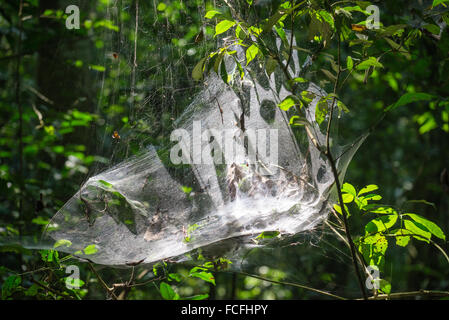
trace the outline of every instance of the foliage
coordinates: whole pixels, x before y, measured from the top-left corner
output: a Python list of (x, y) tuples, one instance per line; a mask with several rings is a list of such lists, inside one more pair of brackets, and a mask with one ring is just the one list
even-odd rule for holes
[[(376, 265), (382, 273), (380, 294), (421, 289), (447, 290), (449, 273), (446, 260), (444, 227), (449, 224), (449, 181), (442, 170), (447, 167), (449, 123), (448, 79), (449, 21), (448, 0), (372, 2), (382, 8), (379, 29), (367, 29), (368, 1), (279, 1), (227, 1), (232, 7), (219, 1), (216, 8), (211, 1), (160, 1), (153, 3), (140, 1), (140, 31), (136, 50), (140, 73), (131, 84), (133, 50), (119, 44), (134, 41), (135, 2), (122, 0), (115, 16), (110, 1), (90, 1), (81, 10), (82, 28), (69, 33), (64, 26), (66, 15), (59, 0), (52, 7), (42, 0), (2, 1), (0, 5), (0, 253), (1, 299), (62, 299), (103, 298), (121, 290), (128, 298), (205, 299), (215, 292), (218, 297), (250, 299), (322, 297), (298, 287), (276, 285), (248, 276), (233, 277), (224, 271), (231, 263), (224, 258), (206, 260), (202, 252), (197, 252), (195, 266), (174, 266), (163, 260), (150, 272), (137, 264), (131, 267), (136, 276), (132, 283), (149, 284), (140, 286), (105, 288), (103, 284), (116, 282), (129, 276), (129, 271), (91, 269), (89, 263), (79, 263), (81, 274), (80, 289), (68, 289), (66, 267), (78, 261), (57, 250), (72, 244), (67, 240), (58, 241), (53, 248), (37, 252), (2, 241), (19, 236), (31, 239), (39, 235), (52, 216), (91, 173), (105, 168), (138, 151), (141, 143), (157, 144), (168, 139), (173, 121), (188, 103), (207, 73), (216, 72), (226, 84), (244, 78), (249, 69), (261, 65), (270, 77), (278, 67), (282, 72), (288, 69), (292, 52), (297, 52), (302, 62), (309, 54), (314, 63), (297, 78), (289, 78), (285, 71), (282, 80), (291, 93), (278, 107), (288, 112), (293, 130), (304, 130), (308, 124), (303, 112), (315, 96), (304, 89), (308, 82), (316, 82), (330, 94), (317, 104), (315, 120), (325, 131), (333, 110), (346, 114), (339, 129), (342, 139), (359, 135), (367, 129), (372, 133), (347, 171), (348, 182), (341, 186), (342, 203), (335, 204), (337, 226), (343, 229), (343, 215), (350, 219), (350, 232), (357, 234), (354, 243), (364, 265)], [(326, 254), (315, 254), (303, 246), (287, 246), (274, 252), (262, 263), (249, 267), (250, 271), (277, 282), (288, 279), (309, 284), (346, 296), (355, 291), (355, 278), (347, 276), (351, 259), (341, 262), (342, 243), (324, 236), (320, 245)], [(99, 251), (93, 243), (77, 252), (85, 258)], [(256, 242), (279, 235), (274, 231), (254, 236)], [(238, 61), (233, 45), (245, 49), (245, 61)], [(302, 47), (290, 45), (289, 30), (295, 30), (294, 35)], [(185, 241), (189, 241), (196, 226), (187, 226)], [(226, 69), (226, 58), (236, 62), (234, 71)], [(223, 47), (216, 47), (217, 38), (227, 38)], [(277, 37), (282, 43), (280, 52), (272, 44)], [(357, 191), (356, 186), (365, 186), (367, 180), (376, 182)], [(379, 195), (377, 184), (382, 187), (383, 198)], [(233, 282), (237, 289), (233, 291), (227, 284)], [(253, 259), (265, 256), (256, 252)], [(319, 146), (324, 154), (327, 146)], [(334, 259), (323, 259), (334, 254)]]

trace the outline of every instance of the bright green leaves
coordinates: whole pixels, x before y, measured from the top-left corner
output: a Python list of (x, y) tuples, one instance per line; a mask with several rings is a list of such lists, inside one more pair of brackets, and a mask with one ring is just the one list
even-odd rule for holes
[(365, 60), (356, 66), (356, 69), (359, 70), (366, 70), (370, 68), (371, 67), (376, 67), (383, 68), (383, 65), (374, 57), (369, 57), (369, 58)]
[(206, 13), (205, 18), (210, 19), (214, 18), (216, 15), (220, 15), (221, 13), (220, 11), (214, 10), (210, 10)]
[(9, 277), (8, 277), (2, 285), (2, 300), (4, 300), (8, 297), (13, 294), (15, 290), (19, 287), (22, 281), (21, 277), (17, 275), (13, 275)]
[[(191, 270), (190, 275), (191, 277), (195, 277), (205, 281), (214, 285), (215, 285), (215, 279), (212, 273), (204, 271), (196, 272), (192, 272)], [(194, 270), (193, 268), (192, 270)]]
[(444, 233), (439, 226), (432, 222), (416, 214), (407, 213), (402, 216), (410, 217), (414, 222), (406, 220), (403, 223), (407, 223), (406, 227), (409, 231), (413, 231), (422, 236), (426, 239), (430, 239), (431, 234), (440, 239), (445, 240), (446, 238)]
[(387, 231), (395, 225), (398, 219), (398, 215), (386, 215), (378, 218), (376, 218), (370, 221), (365, 227), (365, 232), (367, 233), (382, 232)]
[(192, 191), (192, 187), (185, 186), (181, 186), (181, 189), (185, 194), (189, 195)]
[(323, 121), (324, 121), (329, 110), (329, 106), (327, 100), (328, 99), (321, 98), (318, 102), (316, 106), (315, 115), (315, 119), (316, 121), (320, 126)]
[(53, 250), (41, 250), (40, 252), (42, 261), (47, 262), (54, 262), (58, 263), (59, 259), (59, 255), (57, 251)]
[(318, 16), (322, 18), (322, 20), (323, 20), (328, 23), (331, 28), (332, 29), (334, 30), (335, 29), (334, 20), (333, 16), (328, 12), (324, 10), (320, 10), (316, 13), (318, 13)]
[(253, 44), (246, 50), (246, 63), (247, 65), (256, 57), (259, 52), (259, 49), (257, 45)]
[(370, 210), (370, 204), (367, 202), (371, 200), (375, 201), (383, 199), (381, 196), (370, 192), (374, 191), (378, 189), (378, 185), (369, 185), (364, 187), (357, 193), (356, 189), (349, 183), (345, 183), (342, 188), (342, 192), (343, 198), (345, 203), (351, 203), (353, 200), (357, 206), (359, 210), (363, 210), (366, 211)]
[(434, 0), (432, 6), (432, 7), (436, 7), (436, 6), (441, 4), (442, 5), (445, 7), (447, 7), (447, 4), (446, 6), (445, 2), (449, 2), (449, 0)]
[(63, 239), (61, 239), (56, 241), (53, 247), (56, 248), (62, 246), (70, 247), (72, 244), (73, 243), (69, 240)]
[(434, 99), (434, 96), (431, 95), (426, 93), (406, 93), (395, 103), (386, 108), (385, 111), (390, 111), (402, 106), (415, 102), (420, 101), (428, 101)]
[(161, 282), (159, 289), (161, 295), (163, 299), (168, 300), (179, 300), (180, 297), (179, 296), (173, 289), (170, 285), (164, 282)]
[(359, 191), (358, 196), (362, 195), (375, 190), (379, 189), (380, 188), (376, 185), (373, 184), (369, 185), (363, 188)]
[(399, 246), (403, 247), (407, 246), (410, 241), (411, 237), (409, 235), (411, 232), (409, 230), (405, 229), (398, 229), (394, 234), (394, 235), (396, 239), (396, 244)]
[(320, 98), (320, 99), (317, 104), (315, 110), (315, 119), (318, 124), (321, 125), (324, 121), (330, 109), (329, 107), (333, 105), (332, 104), (336, 105), (339, 110), (339, 112), (343, 111), (345, 112), (349, 112), (349, 110), (344, 103), (341, 102), (336, 94), (331, 93), (324, 97)]
[(84, 252), (84, 254), (89, 255), (96, 254), (94, 253), (98, 252), (98, 250), (95, 244), (90, 245), (86, 246), (87, 247), (83, 250)]
[(236, 21), (226, 20), (222, 20), (216, 25), (215, 32), (215, 36), (216, 36), (225, 32), (236, 24)]
[[(345, 183), (341, 190), (346, 211), (349, 212), (345, 205), (354, 202), (360, 211), (371, 215), (375, 215), (365, 226), (365, 234), (354, 241), (354, 243), (363, 257), (367, 265), (376, 267), (380, 270), (384, 269), (385, 261), (385, 256), (389, 245), (388, 238), (394, 238), (396, 245), (400, 247), (405, 247), (409, 244), (412, 237), (418, 240), (430, 243), (432, 235), (443, 240), (447, 239), (441, 228), (434, 223), (414, 213), (409, 213), (401, 214), (392, 207), (367, 203), (371, 200), (381, 200), (382, 196), (372, 193), (379, 189), (378, 185), (371, 184), (364, 187), (358, 192), (355, 187), (348, 183)], [(377, 279), (380, 291), (388, 294), (391, 290), (391, 285), (388, 281)], [(334, 209), (341, 214), (340, 206), (334, 204)]]
[(93, 244), (86, 246), (83, 250), (79, 250), (74, 253), (76, 255), (82, 255), (82, 254), (86, 255), (90, 255), (94, 254), (98, 252), (98, 247), (94, 244)]
[(344, 183), (341, 191), (344, 193), (347, 193), (355, 197), (357, 196), (357, 194), (356, 189), (352, 185), (348, 183)]
[(266, 60), (265, 69), (266, 71), (268, 76), (272, 76), (270, 75), (275, 71), (277, 66), (278, 66), (278, 62), (274, 59), (270, 57)]
[(301, 107), (302, 107), (302, 103), (297, 97), (293, 95), (290, 95), (284, 99), (278, 106), (281, 110), (286, 111), (287, 111), (291, 108), (296, 105), (298, 105)]
[(354, 62), (351, 56), (348, 56), (347, 59), (347, 69), (350, 71), (352, 71), (354, 66)]
[(265, 231), (260, 234), (254, 239), (257, 243), (258, 240), (268, 239), (272, 239), (280, 236), (280, 232), (278, 231)]
[(204, 64), (206, 60), (206, 58), (207, 57), (203, 58), (197, 63), (192, 72), (192, 78), (197, 81), (201, 80), (203, 77)]
[(373, 235), (367, 235), (359, 239), (356, 243), (359, 251), (363, 256), (368, 265), (373, 265), (379, 267), (379, 269), (382, 269), (385, 262), (385, 254), (388, 247), (388, 241), (386, 237), (380, 233), (377, 233)]
[(415, 239), (429, 243), (431, 241), (429, 241), (431, 237), (431, 233), (425, 230), (419, 226), (414, 222), (409, 220), (405, 220), (404, 223), (404, 228), (409, 231), (416, 236), (414, 236)]

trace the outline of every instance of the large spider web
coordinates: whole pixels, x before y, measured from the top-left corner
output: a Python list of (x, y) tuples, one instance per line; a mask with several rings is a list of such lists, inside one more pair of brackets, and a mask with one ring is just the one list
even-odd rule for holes
[[(255, 62), (247, 68), (244, 79), (234, 78), (230, 86), (214, 74), (206, 78), (204, 87), (175, 123), (176, 129), (183, 129), (191, 138), (178, 141), (179, 152), (189, 164), (174, 165), (170, 156), (175, 146), (147, 146), (139, 153), (88, 179), (76, 193), (53, 218), (47, 236), (55, 240), (69, 240), (73, 245), (59, 249), (100, 264), (118, 266), (141, 261), (149, 264), (166, 259), (176, 262), (186, 260), (188, 253), (198, 252), (209, 258), (227, 257), (232, 258), (239, 257), (248, 249), (266, 244), (269, 240), (263, 238), (269, 234), (284, 238), (313, 229), (325, 219), (329, 213), (331, 190), (334, 181), (329, 164), (303, 130), (295, 135), (290, 128), (288, 114), (275, 106), (290, 93), (279, 83), (280, 69), (269, 77)], [(316, 104), (326, 93), (314, 84), (309, 84), (307, 90), (315, 96), (305, 112), (317, 141), (325, 141), (324, 134), (314, 120)], [(229, 156), (223, 139), (210, 139), (211, 132), (226, 132), (232, 132), (233, 153)], [(352, 146), (337, 162), (342, 175), (357, 146)], [(294, 55), (289, 73), (297, 77), (302, 69), (298, 57)], [(250, 131), (261, 132), (263, 137), (255, 139), (248, 135)], [(198, 139), (194, 126), (201, 126), (203, 139)], [(95, 253), (86, 255), (83, 248), (95, 246)], [(227, 61), (227, 70), (235, 69), (234, 61)], [(200, 161), (195, 161), (197, 150), (201, 150)], [(212, 160), (218, 155), (223, 157), (218, 164)], [(244, 60), (244, 52), (238, 52), (238, 58)], [(333, 152), (343, 149), (334, 146)], [(270, 150), (270, 155), (262, 151)]]

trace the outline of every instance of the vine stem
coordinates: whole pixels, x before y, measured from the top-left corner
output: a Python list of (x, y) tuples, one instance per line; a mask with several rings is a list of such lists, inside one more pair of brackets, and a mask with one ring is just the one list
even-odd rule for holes
[(329, 161), (334, 178), (335, 184), (342, 213), (346, 237), (347, 237), (350, 248), (354, 270), (356, 274), (360, 289), (363, 297), (366, 301), (368, 299), (363, 283), (363, 281), (359, 269), (356, 250), (350, 233), (350, 229), (347, 217), (347, 213), (345, 209), (341, 190), (341, 186), (338, 172), (335, 161), (331, 152), (330, 143), (330, 133), (332, 126), (333, 116), (335, 105), (338, 86), (341, 73), (341, 42), (340, 35), (337, 28), (337, 60), (338, 68), (337, 75), (334, 86), (333, 94), (334, 94), (330, 112), (329, 117), (326, 133), (326, 148), (325, 155)]
[(21, 61), (22, 39), (22, 21), (23, 1), (21, 0), (19, 4), (19, 9), (18, 16), (19, 22), (18, 21), (17, 55), (17, 60), (15, 74), (15, 98), (19, 114), (19, 126), (18, 130), (19, 150), (19, 191), (20, 189), (19, 198), (19, 214), (22, 219), (23, 217), (23, 194), (24, 190), (23, 173), (23, 113), (23, 106), (22, 106), (20, 93), (21, 89), (20, 71)]
[(315, 292), (324, 295), (332, 297), (341, 300), (347, 300), (347, 298), (343, 297), (321, 290), (307, 286), (295, 283), (279, 281), (266, 278), (257, 275), (251, 274), (244, 272), (234, 272), (234, 274), (239, 274), (257, 279), (277, 284), (292, 286)]
[(420, 296), (437, 297), (449, 297), (449, 292), (447, 291), (440, 291), (422, 290), (418, 290), (420, 291), (402, 292), (386, 294), (380, 294), (376, 296), (372, 296), (367, 299), (372, 300), (394, 299), (397, 299), (404, 298), (408, 298)]

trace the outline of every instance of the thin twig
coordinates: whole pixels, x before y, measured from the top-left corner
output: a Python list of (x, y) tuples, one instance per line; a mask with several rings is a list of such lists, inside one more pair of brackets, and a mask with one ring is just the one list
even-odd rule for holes
[(360, 289), (365, 300), (367, 299), (367, 295), (364, 286), (363, 281), (360, 274), (357, 255), (350, 231), (349, 225), (342, 195), (341, 188), (338, 171), (336, 167), (336, 164), (330, 149), (330, 133), (332, 126), (333, 115), (335, 106), (336, 98), (336, 94), (340, 77), (341, 71), (341, 41), (339, 32), (337, 30), (337, 43), (338, 47), (337, 56), (338, 71), (334, 86), (334, 95), (329, 116), (328, 124), (326, 132), (326, 150), (325, 155), (329, 161), (334, 178), (340, 205), (342, 213), (346, 236), (349, 244), (354, 268), (359, 285)]
[(380, 294), (376, 296), (372, 296), (367, 299), (372, 300), (378, 300), (391, 299), (410, 298), (419, 296), (432, 297), (449, 297), (449, 292), (447, 291), (440, 291), (422, 290), (418, 290), (420, 291), (402, 292), (386, 294)]
[(91, 270), (97, 278), (98, 279), (100, 283), (107, 292), (109, 294), (116, 300), (118, 299), (114, 292), (114, 288), (109, 288), (109, 287), (104, 281), (95, 269), (92, 263), (89, 260), (88, 264)]
[(295, 283), (279, 281), (266, 278), (256, 275), (251, 274), (244, 272), (233, 272), (235, 273), (250, 277), (269, 282), (277, 284), (292, 286), (315, 292), (324, 295), (328, 296), (341, 300), (347, 300), (347, 298), (342, 297), (325, 291), (314, 288), (307, 286)]
[(31, 282), (32, 282), (37, 285), (49, 292), (50, 292), (59, 296), (61, 296), (73, 299), (73, 297), (65, 293), (61, 292), (58, 291), (50, 287), (45, 285), (38, 281), (33, 278), (31, 278)]

